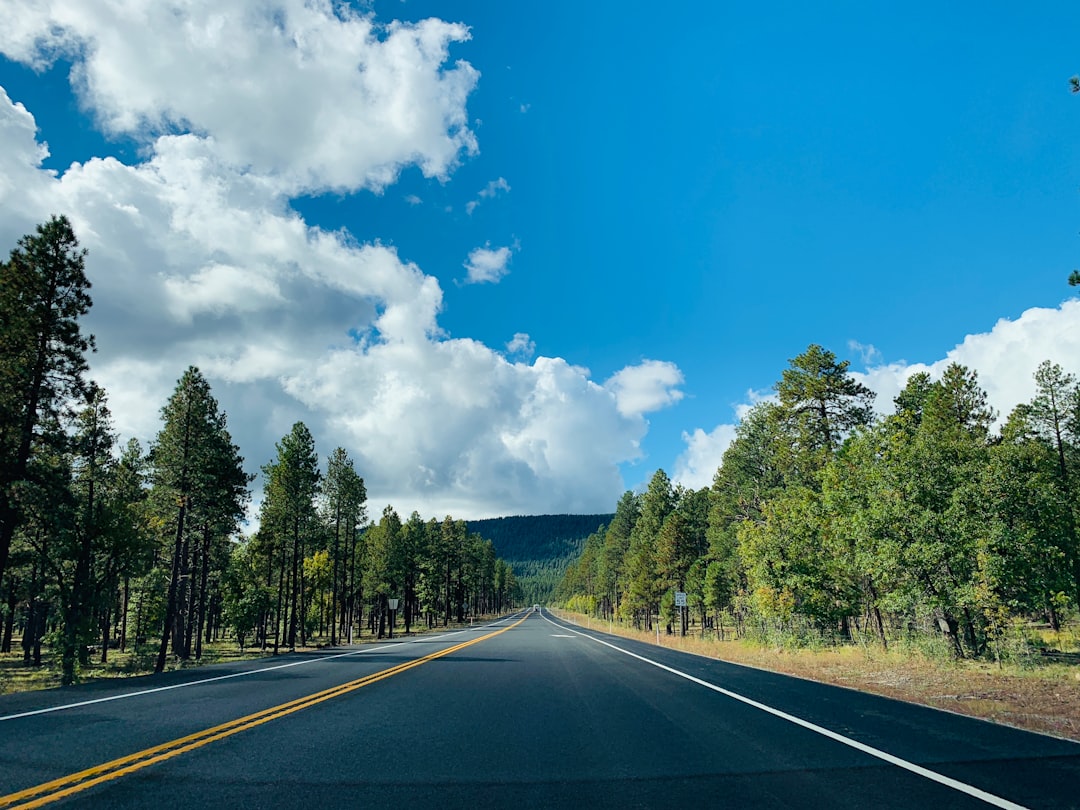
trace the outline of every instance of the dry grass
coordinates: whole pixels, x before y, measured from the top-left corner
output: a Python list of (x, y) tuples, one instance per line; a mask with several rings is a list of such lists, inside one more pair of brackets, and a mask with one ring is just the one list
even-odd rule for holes
[[(22, 650), (15, 644), (16, 652), (0, 654), (0, 694), (58, 687), (61, 679), (59, 663), (51, 651), (43, 649), (41, 667), (28, 666), (24, 664)], [(101, 664), (98, 655), (92, 656), (90, 665), (79, 672), (79, 682), (106, 679), (124, 678), (152, 673), (156, 659), (156, 650), (149, 646), (144, 646), (139, 652), (110, 650), (107, 663)], [(170, 656), (166, 665), (166, 671), (189, 668), (209, 664), (262, 657), (265, 653), (258, 649), (249, 649), (241, 651), (234, 642), (220, 641), (205, 645), (201, 661), (179, 662)]]
[[(24, 665), (20, 639), (16, 636), (13, 646), (13, 652), (0, 654), (0, 694), (59, 687), (61, 681), (59, 662), (46, 646), (42, 651), (42, 665), (38, 667)], [(78, 682), (131, 677), (153, 673), (157, 654), (157, 644), (142, 645), (139, 652), (110, 650), (107, 664), (99, 663), (99, 654), (92, 656), (91, 665), (80, 672)], [(241, 651), (232, 639), (205, 644), (201, 660), (178, 661), (170, 655), (167, 660), (165, 671), (188, 669), (206, 665), (267, 657), (272, 654), (257, 647), (249, 647)], [(297, 647), (297, 651), (314, 651), (328, 646), (329, 637), (312, 638), (308, 647)], [(435, 627), (429, 630), (422, 625), (413, 625), (410, 636), (442, 631), (447, 628)], [(379, 640), (365, 630), (354, 639), (356, 644), (374, 643)], [(395, 637), (404, 637), (403, 627), (395, 628)], [(466, 626), (451, 622), (451, 629)], [(493, 617), (476, 617), (478, 622)]]
[[(984, 662), (939, 660), (914, 652), (888, 651), (876, 646), (852, 646), (807, 650), (771, 649), (738, 641), (704, 640), (698, 637), (661, 636), (660, 645), (700, 655), (843, 686), (998, 722), (1016, 727), (1080, 741), (1080, 664), (1046, 663), (1025, 667)], [(614, 625), (611, 632), (655, 644), (657, 635)], [(557, 611), (569, 620), (608, 631), (608, 623), (590, 622), (586, 617)]]

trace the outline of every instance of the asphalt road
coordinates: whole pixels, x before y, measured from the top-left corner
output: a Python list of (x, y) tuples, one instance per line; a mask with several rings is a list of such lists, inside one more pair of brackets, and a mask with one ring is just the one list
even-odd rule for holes
[(547, 614), (520, 614), (493, 625), (446, 634), (129, 680), (0, 697), (0, 806), (308, 808), (586, 808), (819, 807), (823, 808), (1080, 807), (1080, 745), (908, 704), (653, 647), (555, 621)]

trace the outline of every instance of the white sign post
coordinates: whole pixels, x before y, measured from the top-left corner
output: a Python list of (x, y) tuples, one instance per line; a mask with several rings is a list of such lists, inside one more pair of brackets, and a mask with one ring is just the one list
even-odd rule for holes
[(687, 614), (687, 592), (675, 591), (675, 605), (679, 610), (680, 635), (685, 635)]

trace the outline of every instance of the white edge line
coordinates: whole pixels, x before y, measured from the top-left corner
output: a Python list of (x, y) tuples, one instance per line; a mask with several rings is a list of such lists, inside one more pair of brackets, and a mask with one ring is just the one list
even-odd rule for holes
[(804, 728), (938, 783), (983, 801), (991, 805), (1009, 810), (1028, 810), (1024, 806), (938, 773), (795, 716), (640, 655), (570, 627), (563, 627), (545, 616), (550, 623), (641, 661)]
[[(386, 644), (375, 647), (370, 647), (266, 667), (164, 686), (49, 707), (8, 715), (0, 716), (0, 722), (56, 712), (91, 705), (135, 697), (246, 676), (349, 656), (353, 656), (392, 648), (399, 645)], [(432, 637), (428, 636), (412, 639), (408, 643), (438, 641), (467, 631), (464, 629)], [(505, 618), (481, 627), (493, 627), (509, 619)]]
[[(1080, 745), (1080, 741), (1053, 732), (1023, 727), (1001, 720), (994, 720), (966, 713), (940, 705), (922, 704), (906, 699), (860, 689), (858, 686), (818, 680), (811, 676), (782, 671), (751, 663), (722, 658), (703, 652), (688, 650), (675, 646), (665, 648), (660, 643), (661, 648), (710, 661), (719, 661), (729, 666), (790, 678), (862, 694), (872, 694), (887, 700), (915, 705), (996, 727), (1004, 727), (1053, 740)], [(589, 625), (583, 625), (576, 620), (551, 613), (558, 620), (592, 632), (600, 632), (615, 636), (613, 632), (604, 630), (601, 624), (594, 628)], [(641, 643), (652, 643), (641, 640)]]

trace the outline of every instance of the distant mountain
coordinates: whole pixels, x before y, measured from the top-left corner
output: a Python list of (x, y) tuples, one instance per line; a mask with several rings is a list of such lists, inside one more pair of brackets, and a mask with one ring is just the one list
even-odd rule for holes
[(589, 535), (606, 526), (614, 514), (576, 515), (563, 514), (559, 515), (517, 516), (467, 521), (468, 533), (477, 533), (493, 543), (497, 555), (509, 562), (521, 560), (545, 560), (577, 555), (581, 549), (581, 542)]
[(491, 541), (498, 556), (510, 563), (521, 586), (526, 602), (546, 603), (560, 580), (568, 564), (579, 555), (588, 536), (605, 528), (614, 514), (572, 515), (517, 516), (467, 521), (468, 531)]

